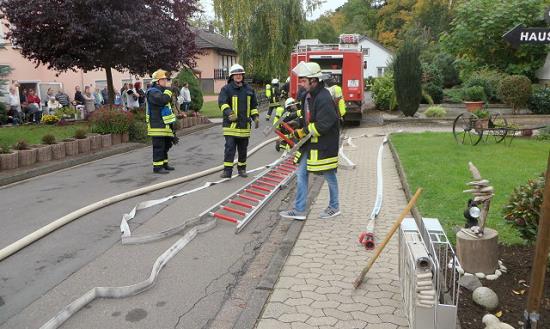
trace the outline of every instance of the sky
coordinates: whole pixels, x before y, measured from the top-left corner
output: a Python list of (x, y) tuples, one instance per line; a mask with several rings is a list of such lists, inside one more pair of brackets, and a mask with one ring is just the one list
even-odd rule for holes
[[(313, 12), (313, 14), (307, 17), (308, 20), (312, 20), (316, 19), (325, 12), (336, 9), (348, 1), (346, 0), (326, 0), (317, 10)], [(200, 0), (201, 5), (203, 6), (205, 11), (205, 15), (212, 18), (214, 17), (214, 11), (212, 5), (212, 0)]]

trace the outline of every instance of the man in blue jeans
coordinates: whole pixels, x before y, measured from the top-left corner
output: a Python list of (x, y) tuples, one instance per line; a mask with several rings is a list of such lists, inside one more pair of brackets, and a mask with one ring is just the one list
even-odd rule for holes
[(328, 184), (330, 200), (327, 208), (320, 214), (320, 218), (327, 219), (340, 215), (337, 177), (339, 138), (339, 119), (336, 106), (329, 91), (325, 87), (323, 81), (324, 76), (318, 63), (310, 62), (300, 62), (293, 70), (294, 74), (298, 75), (300, 83), (307, 91), (301, 101), (302, 105), (302, 117), (291, 124), (296, 128), (295, 135), (299, 140), (311, 132), (312, 136), (300, 149), (296, 154), (294, 160), (298, 165), (297, 174), (297, 189), (294, 209), (281, 212), (280, 217), (299, 220), (306, 220), (306, 207), (308, 187), (308, 176), (310, 172), (323, 175)]

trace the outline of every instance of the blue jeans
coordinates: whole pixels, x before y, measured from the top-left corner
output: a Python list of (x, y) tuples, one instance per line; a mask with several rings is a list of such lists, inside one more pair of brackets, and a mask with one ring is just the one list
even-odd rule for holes
[[(307, 161), (307, 157), (305, 153), (301, 158), (296, 172), (297, 180), (297, 189), (296, 196), (295, 205), (294, 209), (299, 212), (306, 212), (306, 206), (308, 190), (308, 180)], [(324, 178), (327, 182), (329, 190), (329, 207), (335, 209), (339, 209), (339, 196), (337, 179), (336, 174), (336, 170), (330, 170), (323, 173)]]

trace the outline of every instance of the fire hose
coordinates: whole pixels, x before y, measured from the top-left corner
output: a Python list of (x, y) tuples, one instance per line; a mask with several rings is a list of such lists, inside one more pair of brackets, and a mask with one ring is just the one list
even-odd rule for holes
[[(76, 210), (56, 220), (5, 247), (0, 250), (0, 261), (4, 259), (61, 227), (87, 214), (112, 204), (137, 196), (154, 191), (189, 181), (223, 170), (223, 164), (197, 173), (185, 176), (159, 183), (122, 193), (99, 201)], [(275, 137), (261, 143), (248, 152), (250, 156), (267, 145), (278, 139)]]

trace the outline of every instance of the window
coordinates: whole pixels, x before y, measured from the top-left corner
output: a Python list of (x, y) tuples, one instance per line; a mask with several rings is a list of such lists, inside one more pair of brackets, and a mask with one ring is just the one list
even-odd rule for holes
[(379, 77), (383, 76), (386, 70), (386, 67), (378, 67), (377, 70), (377, 76)]
[(236, 63), (236, 59), (234, 56), (226, 55), (220, 55), (219, 57), (220, 59), (219, 64), (219, 68), (222, 69), (227, 69), (227, 70), (233, 65)]
[(0, 45), (4, 44), (6, 42), (3, 30), (4, 28), (3, 24), (0, 23)]
[(363, 55), (364, 56), (366, 57), (369, 56), (370, 52), (370, 48), (364, 48), (362, 49)]

